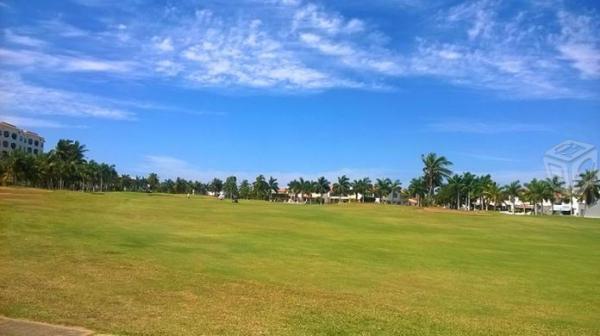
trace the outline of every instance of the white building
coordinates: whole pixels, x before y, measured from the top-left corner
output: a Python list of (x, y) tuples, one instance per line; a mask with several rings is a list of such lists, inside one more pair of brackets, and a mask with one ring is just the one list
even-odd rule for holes
[[(591, 206), (587, 207), (584, 203), (580, 202), (575, 198), (573, 198), (571, 203), (560, 201), (560, 203), (553, 203), (549, 200), (543, 200), (541, 207), (537, 204), (538, 210), (548, 214), (550, 213), (568, 215), (572, 214), (576, 216), (593, 217), (599, 217), (598, 211), (600, 208), (600, 204), (595, 204)], [(529, 202), (524, 202), (515, 197), (514, 212), (526, 213), (530, 213), (534, 211), (534, 205)], [(513, 205), (509, 200), (502, 202), (501, 206), (509, 212), (513, 213)], [(493, 206), (493, 202), (489, 203)]]
[(37, 155), (43, 153), (44, 141), (45, 143), (45, 139), (36, 133), (21, 129), (20, 129), (13, 125), (5, 122), (0, 122), (0, 154), (7, 154), (15, 150), (21, 150), (28, 153)]

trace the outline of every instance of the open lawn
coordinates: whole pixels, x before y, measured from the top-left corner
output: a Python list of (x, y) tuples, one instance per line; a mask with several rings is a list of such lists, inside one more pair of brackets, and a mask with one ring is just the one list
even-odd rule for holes
[(203, 197), (189, 199), (176, 195), (125, 193), (90, 194), (23, 189), (0, 188), (0, 315), (85, 327), (102, 332), (129, 335), (261, 334), (286, 335), (600, 335), (600, 220), (559, 217), (516, 217), (493, 214), (468, 214), (438, 210), (382, 205), (354, 205), (302, 206), (242, 200), (239, 204)]

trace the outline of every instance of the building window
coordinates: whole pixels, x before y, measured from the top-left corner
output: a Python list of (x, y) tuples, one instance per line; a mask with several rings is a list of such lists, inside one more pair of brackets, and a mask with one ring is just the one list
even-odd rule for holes
[(13, 150), (16, 149), (16, 144), (15, 143), (11, 143), (10, 145)]
[(38, 146), (39, 145), (39, 141), (37, 140), (34, 141), (35, 146)]
[(28, 140), (28, 144), (31, 145), (32, 145), (33, 141), (30, 137)]
[(12, 135), (11, 136), (13, 140), (16, 140), (17, 138), (17, 134), (16, 133), (12, 133)]
[(38, 152), (38, 149), (34, 149), (33, 151), (35, 155), (36, 154), (37, 156)]
[(27, 150), (28, 153), (32, 153), (32, 148), (30, 147), (28, 147)]
[(11, 134), (7, 131), (2, 132), (4, 133), (4, 137), (9, 137), (10, 135)]
[(8, 141), (4, 140), (6, 141), (3, 141), (3, 146), (4, 148), (8, 148), (9, 144), (8, 146)]

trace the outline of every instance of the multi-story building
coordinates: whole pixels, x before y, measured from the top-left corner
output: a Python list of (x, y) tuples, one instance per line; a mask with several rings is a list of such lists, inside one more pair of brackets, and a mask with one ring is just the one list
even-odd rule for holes
[(26, 130), (20, 129), (10, 123), (0, 122), (0, 153), (6, 154), (15, 150), (21, 150), (27, 153), (35, 154), (35, 155), (43, 153), (45, 139), (38, 134)]

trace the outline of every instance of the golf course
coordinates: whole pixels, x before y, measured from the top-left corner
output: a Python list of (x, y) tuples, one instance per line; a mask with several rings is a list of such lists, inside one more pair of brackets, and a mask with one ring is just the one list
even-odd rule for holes
[(376, 204), (301, 205), (244, 200), (236, 204), (211, 197), (129, 192), (90, 193), (4, 187), (0, 189), (0, 315), (56, 324), (84, 327), (102, 333), (121, 335), (522, 335), (600, 335), (600, 220), (560, 216), (514, 216), (490, 213)]

